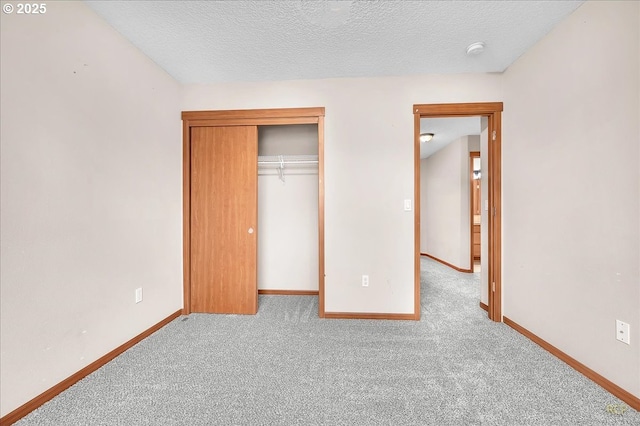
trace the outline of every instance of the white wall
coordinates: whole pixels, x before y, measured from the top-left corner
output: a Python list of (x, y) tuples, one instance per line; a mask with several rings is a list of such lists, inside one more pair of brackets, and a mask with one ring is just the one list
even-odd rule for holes
[[(285, 165), (284, 182), (280, 180), (277, 170), (270, 168), (259, 168), (258, 185), (258, 289), (295, 290), (318, 290), (318, 167)], [(260, 126), (258, 148), (259, 155), (318, 155), (318, 125), (298, 125), (296, 126)]]
[(470, 169), (472, 165), (470, 158), (470, 152), (476, 151), (480, 152), (480, 135), (467, 135), (467, 142), (463, 147), (463, 151), (461, 154), (461, 168), (460, 172), (461, 184), (461, 206), (460, 225), (461, 229), (460, 248), (460, 255), (462, 260), (467, 259), (462, 264), (467, 265), (464, 269), (473, 270), (473, 262), (471, 259), (471, 247), (472, 231), (470, 222), (472, 215), (471, 196)]
[(258, 133), (259, 137), (258, 148), (258, 156), (289, 155), (318, 155), (318, 126), (315, 124), (305, 124), (303, 125), (272, 125), (258, 126)]
[(462, 269), (470, 269), (470, 247), (469, 172), (469, 137), (465, 136), (454, 141), (421, 162), (421, 220), (421, 252), (428, 254)]
[[(585, 2), (505, 72), (503, 171), (504, 244), (503, 249), (504, 314), (521, 325), (636, 396), (640, 397), (640, 176), (639, 130), (640, 126), (640, 15), (638, 2)], [(615, 340), (615, 319), (631, 323), (631, 346)]]
[(429, 208), (431, 204), (427, 199), (428, 194), (426, 189), (429, 187), (429, 173), (427, 173), (429, 158), (422, 158), (420, 161), (420, 253), (430, 254), (428, 251), (428, 242), (427, 235), (428, 223), (430, 215), (430, 210)]
[(469, 135), (468, 138), (468, 151), (471, 152), (481, 152), (481, 145), (480, 136), (478, 135)]
[[(501, 75), (442, 75), (404, 77), (313, 80), (205, 85), (189, 85), (185, 87), (183, 110), (267, 108), (322, 106), (326, 108), (325, 133), (325, 247), (326, 254), (325, 307), (328, 312), (412, 313), (414, 288), (413, 265), (413, 235), (414, 213), (403, 211), (403, 199), (413, 199), (413, 120), (412, 105), (416, 103), (473, 102), (498, 101), (502, 99)], [(361, 286), (361, 274), (370, 275), (370, 287)]]
[[(13, 410), (181, 308), (181, 165), (180, 86), (93, 13), (83, 2), (48, 2), (46, 16), (2, 15), (1, 20), (1, 247), (1, 314), (0, 417)], [(134, 289), (143, 286), (143, 303), (134, 304)]]

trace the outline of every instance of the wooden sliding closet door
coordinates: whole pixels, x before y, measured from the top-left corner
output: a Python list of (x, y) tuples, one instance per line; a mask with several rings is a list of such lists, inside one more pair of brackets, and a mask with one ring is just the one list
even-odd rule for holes
[(246, 314), (257, 314), (257, 141), (258, 137), (257, 126), (232, 126), (228, 127), (191, 127), (191, 248), (191, 312)]

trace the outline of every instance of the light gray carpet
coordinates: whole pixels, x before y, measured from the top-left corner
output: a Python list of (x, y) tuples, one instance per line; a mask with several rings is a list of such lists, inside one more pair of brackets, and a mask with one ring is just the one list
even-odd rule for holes
[(606, 413), (606, 405), (620, 401), (507, 326), (490, 322), (479, 306), (479, 274), (462, 274), (432, 261), (422, 259), (422, 321), (318, 320), (316, 296), (261, 296), (258, 316), (245, 316), (196, 314), (178, 319), (20, 421), (18, 425), (317, 425), (640, 425), (640, 414), (630, 409), (623, 416)]

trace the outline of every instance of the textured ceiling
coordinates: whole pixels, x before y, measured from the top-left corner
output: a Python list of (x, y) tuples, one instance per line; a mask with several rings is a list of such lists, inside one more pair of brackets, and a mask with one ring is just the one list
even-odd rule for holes
[(480, 135), (481, 131), (481, 119), (478, 115), (477, 117), (443, 118), (422, 118), (420, 121), (420, 133), (434, 133), (433, 139), (428, 142), (421, 143), (420, 154), (420, 158), (426, 158), (443, 148), (451, 142), (461, 137), (469, 135)]
[[(181, 83), (198, 83), (409, 75), (439, 73), (501, 72), (543, 36), (556, 24), (580, 5), (582, 1), (148, 1), (85, 1), (117, 30)], [(485, 53), (477, 56), (466, 56), (466, 46), (478, 40), (486, 43)]]

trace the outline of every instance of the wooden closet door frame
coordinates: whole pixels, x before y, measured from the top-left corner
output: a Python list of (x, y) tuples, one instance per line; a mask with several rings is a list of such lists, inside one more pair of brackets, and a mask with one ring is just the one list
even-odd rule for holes
[(182, 111), (183, 129), (183, 314), (187, 315), (191, 313), (191, 282), (190, 277), (191, 257), (190, 248), (191, 244), (190, 237), (191, 226), (190, 222), (191, 212), (191, 127), (237, 126), (293, 125), (300, 124), (317, 124), (318, 128), (318, 228), (319, 262), (318, 291), (319, 317), (323, 318), (325, 314), (324, 301), (324, 282), (325, 276), (324, 257), (324, 122), (325, 108), (321, 107), (307, 108), (259, 109), (235, 110)]
[(416, 320), (420, 320), (420, 202), (420, 139), (420, 118), (466, 117), (479, 116), (488, 117), (488, 168), (487, 172), (489, 209), (488, 232), (489, 249), (486, 264), (488, 268), (488, 317), (493, 321), (502, 322), (502, 286), (501, 277), (502, 263), (501, 252), (502, 248), (501, 215), (501, 114), (503, 110), (503, 102), (486, 103), (419, 104), (414, 104), (412, 111), (414, 118), (414, 197), (415, 201), (414, 216), (414, 315)]
[[(475, 213), (473, 209), (474, 195), (475, 188), (472, 186), (476, 184), (473, 178), (474, 168), (474, 158), (481, 158), (481, 152), (477, 151), (470, 151), (469, 154), (469, 193), (470, 219), (469, 217), (470, 223), (470, 267), (472, 274), (474, 270), (475, 259), (473, 251), (474, 245), (473, 239), (474, 235), (474, 219)], [(480, 258), (482, 262), (482, 258), (480, 257)]]

